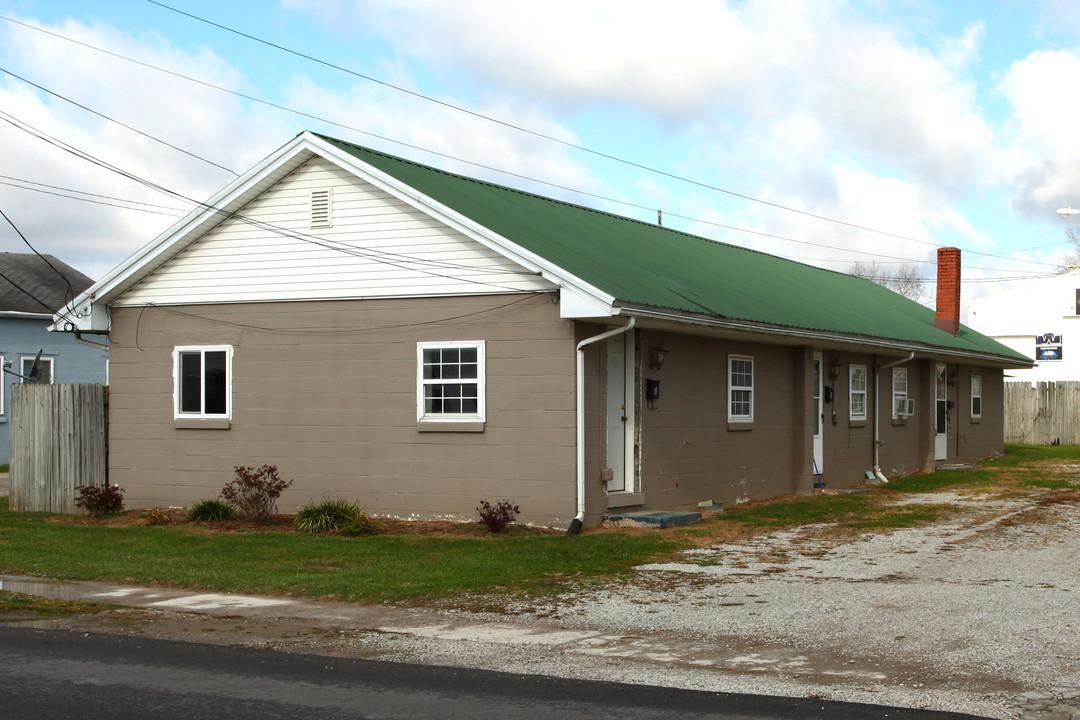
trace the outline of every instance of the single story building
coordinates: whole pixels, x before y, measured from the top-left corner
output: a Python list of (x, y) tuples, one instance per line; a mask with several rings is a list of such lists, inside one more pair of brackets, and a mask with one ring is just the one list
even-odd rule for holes
[(524, 522), (573, 530), (597, 524), (608, 510), (676, 508), (708, 500), (730, 502), (862, 482), (869, 473), (892, 478), (1002, 451), (1002, 370), (1030, 366), (1031, 360), (959, 323), (959, 250), (945, 248), (938, 314), (869, 281), (452, 173), (306, 131), (268, 157), (76, 298), (54, 329), (108, 335), (110, 346), (109, 474), (133, 506), (176, 506), (218, 495), (237, 465), (274, 464), (296, 484), (282, 497), (282, 512), (330, 495), (359, 499), (374, 516), (471, 520), (480, 501), (508, 499), (521, 507)]

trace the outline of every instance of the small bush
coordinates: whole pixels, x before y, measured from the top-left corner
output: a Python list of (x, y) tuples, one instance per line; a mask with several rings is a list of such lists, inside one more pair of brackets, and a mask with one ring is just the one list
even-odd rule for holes
[(504, 499), (494, 506), (487, 501), (482, 501), (480, 506), (476, 508), (484, 525), (493, 533), (501, 532), (510, 524), (514, 523), (520, 511), (519, 507)]
[(361, 513), (352, 523), (346, 526), (341, 529), (341, 534), (348, 537), (354, 537), (378, 534), (382, 529), (382, 524), (364, 513)]
[(201, 500), (193, 505), (188, 511), (187, 520), (195, 522), (211, 522), (231, 520), (239, 516), (239, 509), (230, 502), (214, 498)]
[(171, 520), (168, 510), (157, 508), (151, 508), (140, 513), (139, 517), (148, 525), (152, 526), (169, 524)]
[(297, 529), (311, 533), (318, 533), (339, 530), (353, 524), (362, 513), (362, 509), (358, 502), (350, 502), (344, 499), (326, 499), (318, 504), (308, 503), (301, 508), (294, 521), (294, 525)]
[(276, 510), (278, 497), (294, 482), (280, 479), (276, 466), (265, 465), (259, 468), (241, 466), (235, 467), (236, 478), (224, 487), (220, 497), (235, 504), (243, 515), (254, 523), (260, 525), (266, 523)]
[(85, 510), (91, 517), (102, 518), (123, 512), (123, 490), (117, 485), (107, 485), (80, 486), (76, 488), (78, 495), (75, 501), (76, 506)]

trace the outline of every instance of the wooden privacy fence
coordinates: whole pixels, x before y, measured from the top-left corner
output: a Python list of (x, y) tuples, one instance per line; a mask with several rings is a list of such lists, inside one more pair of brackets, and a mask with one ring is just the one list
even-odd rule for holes
[(1073, 381), (1055, 382), (1005, 382), (1004, 387), (1004, 441), (1008, 443), (1028, 444), (1032, 445), (1057, 443), (1071, 445), (1080, 444), (1080, 382)]
[(106, 484), (106, 388), (99, 384), (46, 384), (12, 383), (11, 391), (10, 442), (11, 446), (9, 503), (12, 510), (75, 513), (76, 486)]

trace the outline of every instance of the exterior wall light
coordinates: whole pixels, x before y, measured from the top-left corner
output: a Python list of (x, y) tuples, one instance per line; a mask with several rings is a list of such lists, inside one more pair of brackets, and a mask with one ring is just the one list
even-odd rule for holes
[(662, 344), (653, 349), (653, 350), (649, 364), (649, 367), (659, 370), (666, 360), (669, 352)]
[(829, 377), (834, 380), (839, 378), (842, 366), (842, 364), (839, 358), (835, 356), (833, 356), (830, 366), (830, 370)]

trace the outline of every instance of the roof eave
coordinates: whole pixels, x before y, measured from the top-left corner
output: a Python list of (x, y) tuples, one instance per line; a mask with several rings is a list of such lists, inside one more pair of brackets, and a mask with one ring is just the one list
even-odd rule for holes
[(925, 356), (944, 357), (984, 362), (1010, 369), (1026, 369), (1034, 366), (1034, 361), (1023, 361), (1017, 358), (990, 353), (952, 348), (924, 343), (846, 333), (785, 326), (692, 313), (676, 310), (615, 302), (618, 315), (684, 324), (736, 333), (762, 336), (771, 338), (784, 337), (812, 343), (817, 342), (838, 346), (847, 346), (879, 352), (883, 351), (904, 354), (914, 351)]

